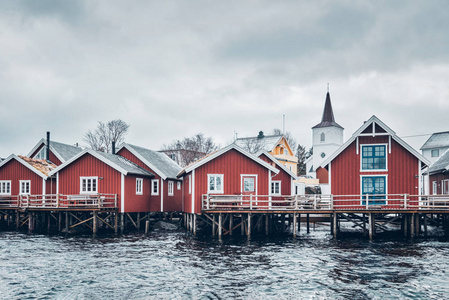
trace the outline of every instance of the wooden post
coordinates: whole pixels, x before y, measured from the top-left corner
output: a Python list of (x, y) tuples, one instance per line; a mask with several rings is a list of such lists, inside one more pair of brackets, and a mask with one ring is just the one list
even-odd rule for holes
[(93, 225), (92, 230), (93, 228), (93, 234), (96, 234), (98, 230), (98, 226), (97, 211), (93, 211)]
[(125, 215), (124, 213), (120, 213), (120, 230), (122, 234), (123, 234), (125, 227)]
[(410, 234), (411, 239), (413, 239), (415, 235), (416, 230), (415, 229), (415, 215), (416, 214), (412, 213), (411, 217)]
[(309, 214), (306, 215), (307, 229), (307, 233), (310, 233), (310, 221)]
[(232, 212), (229, 216), (229, 235), (232, 236), (233, 232), (233, 216)]
[(334, 212), (333, 215), (333, 235), (336, 240), (337, 237), (337, 226), (338, 218), (337, 213)]
[(248, 232), (247, 234), (249, 240), (251, 236), (251, 213), (249, 213), (248, 216)]
[(222, 237), (222, 213), (219, 214), (218, 229), (218, 236), (220, 240)]
[(407, 237), (408, 235), (408, 216), (407, 214), (403, 214), (404, 230), (404, 236)]
[(267, 213), (265, 216), (265, 233), (267, 237), (269, 234), (269, 216)]
[(140, 224), (141, 226), (140, 222), (141, 224), (140, 216), (140, 212), (137, 213), (136, 228), (138, 230), (140, 230)]
[(29, 232), (32, 232), (33, 230), (33, 215), (30, 211), (29, 213), (28, 226)]
[(148, 219), (145, 223), (145, 234), (149, 235), (147, 234), (149, 234), (149, 230), (150, 222)]
[(293, 237), (296, 238), (297, 234), (297, 215), (295, 212), (293, 215)]
[(369, 239), (372, 240), (373, 238), (373, 215), (374, 214), (370, 213), (368, 215), (369, 221), (369, 225), (368, 223), (369, 229)]
[(301, 214), (298, 214), (297, 221), (297, 229), (298, 233), (300, 233), (301, 225)]
[(65, 214), (65, 230), (67, 234), (69, 231), (69, 212), (66, 211)]
[(62, 212), (58, 212), (58, 231), (61, 232), (62, 228)]
[(366, 224), (366, 214), (364, 213), (362, 214), (363, 226), (363, 235), (365, 236), (367, 235)]
[(244, 215), (242, 212), (241, 217), (241, 235), (243, 236), (245, 233), (245, 222)]
[(427, 214), (424, 214), (424, 235), (427, 236), (428, 229), (427, 226)]
[(47, 232), (50, 232), (51, 228), (51, 212), (48, 212), (47, 215), (48, 219), (47, 220)]
[(415, 222), (416, 230), (416, 236), (419, 236), (420, 235), (421, 227), (421, 221), (420, 223), (421, 216), (418, 212), (416, 215), (415, 213), (415, 218), (416, 218)]
[(118, 231), (118, 212), (115, 212), (114, 215), (114, 231), (117, 235)]
[(193, 214), (193, 234), (196, 235), (196, 230), (197, 228), (196, 229), (197, 225), (196, 227), (197, 215), (195, 214)]
[(212, 227), (212, 236), (215, 236), (216, 232), (216, 216), (214, 213), (212, 217), (213, 218)]
[(19, 210), (16, 210), (16, 229), (18, 230), (20, 227), (20, 214)]
[(281, 214), (281, 231), (284, 232), (285, 230), (285, 214)]

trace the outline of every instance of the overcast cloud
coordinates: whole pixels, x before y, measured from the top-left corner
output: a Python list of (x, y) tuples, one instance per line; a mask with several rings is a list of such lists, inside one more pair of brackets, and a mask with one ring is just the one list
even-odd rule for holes
[[(291, 132), (300, 144), (311, 146), (311, 127), (320, 122), (328, 81), (336, 120), (345, 130), (345, 140), (372, 115), (376, 115), (401, 136), (417, 135), (449, 130), (449, 1), (131, 1), (1, 1), (0, 9), (0, 158), (12, 154), (26, 154), (50, 130), (54, 140), (70, 144), (81, 143), (85, 132), (95, 127), (97, 122), (120, 118), (130, 124), (127, 142), (157, 150), (165, 143), (201, 132), (223, 146), (233, 140), (234, 130), (240, 137), (255, 135), (261, 130), (268, 132), (275, 128), (282, 128), (282, 115), (286, 114), (286, 129)], [(418, 148), (426, 137), (404, 139)]]

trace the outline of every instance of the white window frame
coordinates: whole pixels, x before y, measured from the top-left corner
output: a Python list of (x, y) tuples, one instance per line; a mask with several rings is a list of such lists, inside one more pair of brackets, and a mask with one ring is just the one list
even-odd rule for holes
[[(432, 149), (431, 151), (431, 155), (432, 159), (434, 157), (439, 157), (439, 149)], [(434, 151), (436, 154), (437, 155), (434, 155)]]
[(47, 147), (44, 145), (41, 149), (33, 158), (34, 159), (39, 159), (44, 160), (46, 159), (46, 155)]
[[(273, 195), (279, 195), (283, 194), (281, 192), (281, 187), (282, 181), (278, 180), (273, 180), (272, 182), (271, 180), (270, 194)], [(278, 185), (278, 192), (273, 192), (273, 187), (275, 187), (275, 185)]]
[[(80, 179), (80, 194), (98, 194), (98, 177), (94, 176), (81, 176)], [(87, 189), (87, 185), (88, 187), (87, 181), (91, 181), (91, 190), (89, 192)], [(86, 180), (86, 191), (83, 191), (83, 180)], [(93, 187), (93, 183), (95, 180), (95, 191), (92, 187)]]
[[(151, 195), (159, 195), (159, 181), (158, 179), (155, 179), (151, 180)], [(154, 191), (154, 187), (156, 187), (156, 191)]]
[(172, 181), (168, 181), (168, 196), (173, 196), (174, 194), (174, 182)]
[(143, 195), (143, 178), (136, 178), (136, 195)]
[(178, 181), (177, 184), (177, 190), (181, 190), (181, 182)]
[(3, 180), (1, 181), (0, 182), (0, 195), (11, 195), (11, 180)]
[[(20, 180), (19, 183), (19, 194), (22, 195), (30, 195), (31, 193), (31, 180)], [(24, 185), (25, 185), (28, 184), (28, 192), (23, 190)]]
[(382, 205), (388, 205), (388, 174), (380, 174), (372, 175), (362, 174), (364, 175), (360, 175), (360, 189), (361, 201), (361, 205), (366, 205), (362, 203), (365, 201), (365, 196), (363, 193), (363, 178), (366, 177), (385, 177), (385, 199), (379, 199), (381, 200), (385, 200), (385, 204)]
[[(377, 144), (360, 144), (360, 172), (388, 172), (388, 154), (389, 156), (388, 147), (389, 147), (388, 143), (379, 143)], [(385, 146), (385, 169), (364, 169), (362, 168), (363, 164), (363, 147), (366, 146)]]
[[(207, 174), (207, 190), (208, 194), (223, 194), (224, 192), (224, 174)], [(214, 185), (215, 189), (216, 187), (217, 178), (221, 178), (221, 188), (220, 190), (214, 189), (216, 190), (211, 190), (210, 187), (210, 182), (211, 178), (214, 178)]]
[(254, 192), (256, 196), (258, 192), (258, 174), (240, 174), (241, 180), (240, 178), (241, 193), (244, 193), (244, 177), (255, 177), (255, 184), (254, 189), (255, 187), (255, 191)]

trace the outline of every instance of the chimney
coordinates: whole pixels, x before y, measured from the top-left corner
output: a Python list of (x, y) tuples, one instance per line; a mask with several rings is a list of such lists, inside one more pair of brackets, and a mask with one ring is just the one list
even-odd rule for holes
[(116, 154), (115, 151), (116, 153), (115, 144), (117, 142), (113, 141), (112, 141), (112, 154), (116, 155), (114, 154)]
[(49, 161), (50, 159), (50, 133), (51, 132), (47, 131), (47, 142), (46, 149), (47, 147), (46, 152), (46, 160)]
[(258, 136), (256, 137), (259, 139), (260, 139), (264, 138), (264, 134), (263, 131), (260, 131)]

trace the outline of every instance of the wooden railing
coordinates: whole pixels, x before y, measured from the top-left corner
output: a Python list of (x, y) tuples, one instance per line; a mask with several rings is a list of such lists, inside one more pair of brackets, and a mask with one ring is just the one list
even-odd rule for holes
[(449, 195), (410, 195), (406, 194), (370, 195), (307, 195), (303, 196), (267, 195), (211, 195), (207, 194), (202, 196), (202, 209), (207, 211), (212, 210), (232, 210), (236, 209), (241, 210), (366, 210), (370, 209), (389, 210), (449, 210)]
[(69, 209), (80, 208), (117, 208), (117, 194), (104, 194), (82, 195), (57, 195), (53, 194), (51, 195), (29, 195), (7, 196), (0, 196), (0, 207), (25, 208), (65, 208)]

